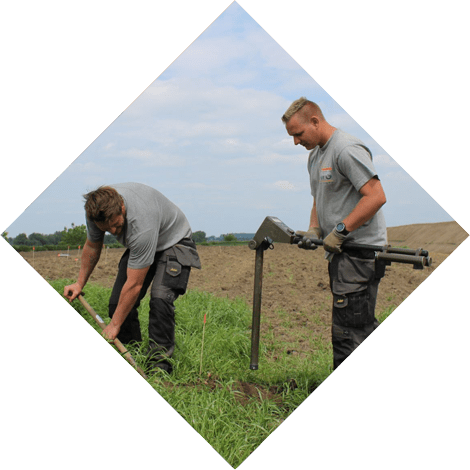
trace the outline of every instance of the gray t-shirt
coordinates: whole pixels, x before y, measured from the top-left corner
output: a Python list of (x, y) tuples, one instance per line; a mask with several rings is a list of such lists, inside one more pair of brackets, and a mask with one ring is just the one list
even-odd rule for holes
[[(174, 245), (184, 238), (191, 236), (191, 228), (187, 219), (180, 209), (157, 190), (140, 183), (121, 183), (109, 185), (123, 197), (126, 210), (125, 223), (122, 233), (117, 236), (118, 241), (130, 250), (128, 268), (139, 269), (147, 267), (153, 263), (156, 252), (162, 251)], [(92, 241), (100, 241), (105, 234), (95, 224), (87, 218), (87, 236)]]
[[(357, 138), (337, 129), (325, 145), (321, 149), (318, 145), (309, 153), (308, 168), (310, 177), (311, 193), (315, 200), (319, 224), (325, 238), (333, 230), (337, 223), (341, 222), (354, 208), (362, 197), (359, 191), (361, 187), (377, 174), (374, 167), (370, 150)], [(349, 234), (346, 241), (365, 244), (383, 245), (387, 244), (387, 238), (385, 218), (380, 209), (372, 218), (363, 225)]]

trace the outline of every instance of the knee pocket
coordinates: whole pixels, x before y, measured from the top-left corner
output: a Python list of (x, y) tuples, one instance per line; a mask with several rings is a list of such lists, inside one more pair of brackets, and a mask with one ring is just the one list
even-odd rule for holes
[(375, 321), (374, 311), (370, 306), (370, 297), (368, 289), (362, 291), (343, 295), (333, 294), (333, 322), (338, 325), (346, 327), (360, 328)]
[(152, 291), (152, 298), (150, 302), (154, 301), (155, 300), (162, 300), (168, 302), (169, 304), (173, 304), (178, 297), (178, 293), (174, 290), (168, 287), (162, 285)]

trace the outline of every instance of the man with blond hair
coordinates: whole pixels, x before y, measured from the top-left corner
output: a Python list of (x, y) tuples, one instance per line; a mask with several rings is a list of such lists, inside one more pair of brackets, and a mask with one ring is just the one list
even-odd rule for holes
[(105, 231), (112, 234), (127, 248), (120, 261), (117, 275), (109, 302), (109, 314), (111, 321), (102, 332), (103, 336), (110, 340), (117, 338), (123, 343), (138, 342), (142, 340), (137, 310), (151, 283), (151, 293), (149, 319), (149, 356), (155, 366), (170, 372), (171, 364), (166, 359), (172, 355), (174, 348), (175, 312), (174, 301), (186, 291), (191, 267), (201, 268), (200, 262), (188, 220), (180, 209), (157, 190), (139, 183), (121, 183), (101, 187), (84, 195), (87, 226), (87, 238), (82, 254), (80, 271), (76, 283), (64, 287), (64, 296), (71, 301), (81, 293), (100, 257)]
[(375, 256), (373, 252), (362, 250), (342, 250), (344, 240), (358, 244), (385, 245), (387, 241), (385, 220), (381, 208), (386, 201), (383, 189), (374, 167), (370, 150), (358, 139), (331, 125), (326, 121), (320, 108), (317, 104), (302, 97), (292, 103), (281, 119), (289, 135), (293, 137), (295, 146), (299, 144), (309, 150), (308, 169), (313, 200), (308, 230), (296, 232), (301, 236), (313, 239), (322, 239), (328, 262), (328, 268), (333, 299), (332, 325), (333, 367), (337, 368), (351, 353), (379, 325), (375, 315), (375, 307), (379, 282), (384, 273), (375, 263)]

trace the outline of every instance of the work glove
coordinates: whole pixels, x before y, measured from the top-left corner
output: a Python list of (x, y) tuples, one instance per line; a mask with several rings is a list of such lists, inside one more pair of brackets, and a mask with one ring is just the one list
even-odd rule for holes
[(321, 229), (319, 227), (315, 227), (310, 229), (307, 231), (296, 231), (295, 234), (296, 236), (301, 237), (301, 241), (297, 244), (299, 248), (313, 250), (319, 248), (311, 242), (310, 239), (321, 239), (322, 233)]
[(325, 250), (332, 253), (341, 253), (342, 249), (341, 248), (343, 242), (347, 235), (340, 234), (335, 227), (331, 233), (324, 239), (323, 245)]
[(322, 230), (318, 227), (313, 227), (315, 228), (311, 228), (307, 231), (297, 231), (296, 230), (295, 235), (306, 238), (311, 239), (321, 239), (322, 237)]

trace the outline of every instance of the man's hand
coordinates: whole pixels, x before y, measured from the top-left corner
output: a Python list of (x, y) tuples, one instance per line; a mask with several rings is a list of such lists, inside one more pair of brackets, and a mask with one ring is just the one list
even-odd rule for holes
[(77, 279), (75, 283), (64, 287), (64, 295), (71, 303), (78, 295), (82, 294), (82, 289), (86, 284), (100, 257), (101, 250), (103, 245), (103, 240), (96, 242), (91, 242), (87, 237), (82, 253), (80, 270)]
[(113, 341), (118, 335), (120, 331), (120, 327), (115, 326), (112, 322), (106, 326), (102, 331), (102, 336), (106, 339), (110, 341)]
[(334, 253), (341, 253), (342, 249), (341, 248), (343, 242), (346, 237), (346, 235), (341, 234), (337, 232), (336, 227), (325, 239), (323, 245), (325, 250)]
[(313, 227), (306, 231), (297, 231), (296, 230), (295, 235), (302, 237), (304, 237), (310, 239), (321, 239), (322, 237), (322, 232), (320, 228), (318, 227)]
[(109, 340), (114, 340), (118, 334), (122, 325), (126, 319), (129, 313), (136, 302), (140, 293), (150, 266), (139, 269), (127, 268), (127, 279), (122, 288), (117, 306), (110, 323), (103, 331), (103, 336)]
[(64, 293), (63, 295), (71, 302), (79, 295), (83, 293), (82, 290), (82, 286), (77, 283), (75, 283), (64, 287)]

